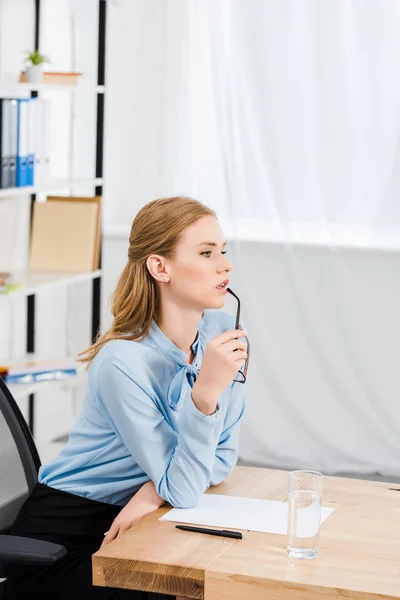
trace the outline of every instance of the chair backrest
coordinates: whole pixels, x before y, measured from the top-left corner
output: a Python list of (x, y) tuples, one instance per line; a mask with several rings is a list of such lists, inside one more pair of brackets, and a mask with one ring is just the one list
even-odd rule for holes
[(40, 465), (40, 459), (34, 442), (26, 422), (21, 412), (4, 381), (0, 377), (0, 533), (6, 533), (11, 527), (21, 507), (37, 480), (37, 476)]

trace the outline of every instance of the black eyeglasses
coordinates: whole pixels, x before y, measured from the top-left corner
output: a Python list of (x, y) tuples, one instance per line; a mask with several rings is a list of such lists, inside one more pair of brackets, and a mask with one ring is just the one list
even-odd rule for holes
[[(247, 357), (243, 369), (239, 369), (238, 376), (233, 381), (241, 383), (245, 383), (247, 375), (248, 366), (250, 354), (250, 344), (246, 335), (245, 339), (247, 343)], [(235, 324), (235, 329), (243, 330), (240, 324), (240, 300), (236, 294), (229, 288), (226, 288), (227, 292), (228, 292), (234, 297), (235, 297), (238, 303)]]

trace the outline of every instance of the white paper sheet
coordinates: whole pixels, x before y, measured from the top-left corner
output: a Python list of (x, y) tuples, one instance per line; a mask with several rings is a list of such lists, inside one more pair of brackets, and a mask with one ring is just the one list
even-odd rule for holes
[[(184, 509), (172, 509), (159, 519), (162, 520), (208, 526), (215, 526), (230, 529), (239, 529), (287, 535), (287, 522), (288, 506), (287, 502), (208, 494), (204, 494), (196, 508)], [(333, 513), (334, 508), (321, 507), (321, 524)]]

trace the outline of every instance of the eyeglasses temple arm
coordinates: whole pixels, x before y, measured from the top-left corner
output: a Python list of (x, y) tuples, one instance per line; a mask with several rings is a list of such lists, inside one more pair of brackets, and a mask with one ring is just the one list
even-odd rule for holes
[(239, 297), (229, 288), (226, 288), (229, 293), (236, 298), (236, 299), (238, 303), (238, 307), (236, 315), (235, 329), (239, 329), (240, 318), (240, 314), (241, 306)]

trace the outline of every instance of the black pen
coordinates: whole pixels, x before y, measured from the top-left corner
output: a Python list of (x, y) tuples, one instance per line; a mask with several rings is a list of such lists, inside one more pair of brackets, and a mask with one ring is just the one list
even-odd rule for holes
[(201, 533), (217, 536), (227, 537), (237, 539), (242, 539), (242, 533), (237, 531), (223, 530), (217, 530), (204, 528), (196, 527), (181, 525), (176, 525), (176, 528), (186, 531), (196, 532)]

